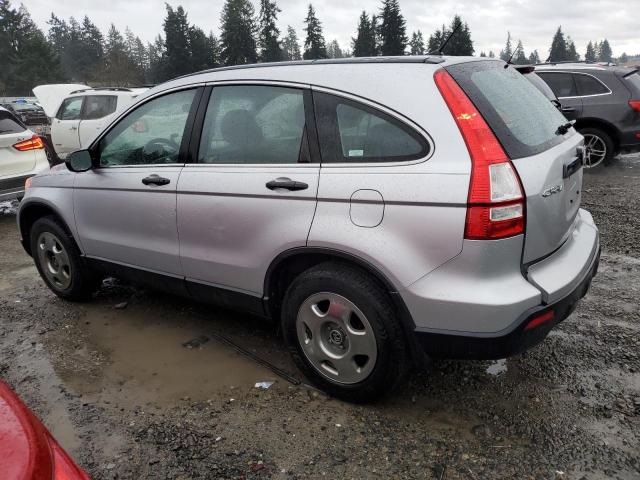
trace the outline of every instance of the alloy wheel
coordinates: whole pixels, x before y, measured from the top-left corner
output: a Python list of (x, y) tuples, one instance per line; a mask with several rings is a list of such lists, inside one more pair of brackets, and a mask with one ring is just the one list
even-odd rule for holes
[(597, 166), (603, 162), (607, 155), (607, 148), (606, 144), (602, 138), (593, 134), (584, 134), (584, 141), (585, 152), (584, 161), (584, 168), (592, 168)]
[(40, 265), (48, 281), (60, 290), (66, 290), (71, 284), (71, 277), (72, 271), (69, 256), (59, 239), (52, 232), (44, 232), (39, 235), (37, 242), (37, 252)]
[(334, 382), (342, 384), (354, 384), (365, 380), (371, 373), (376, 363), (377, 353), (377, 344), (373, 330), (367, 318), (353, 302), (335, 293), (323, 292), (309, 296), (302, 304), (296, 317), (296, 328), (298, 340), (307, 359), (320, 374)]

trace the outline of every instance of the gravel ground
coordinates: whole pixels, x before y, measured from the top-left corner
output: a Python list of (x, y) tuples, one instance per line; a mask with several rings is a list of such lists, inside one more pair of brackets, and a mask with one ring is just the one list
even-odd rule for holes
[[(557, 479), (640, 479), (640, 220), (640, 156), (628, 156), (609, 167), (585, 174), (584, 205), (592, 212), (601, 230), (603, 251), (599, 274), (573, 315), (552, 332), (545, 342), (520, 356), (496, 362), (439, 361), (427, 372), (413, 374), (407, 385), (391, 397), (372, 406), (354, 406), (334, 400), (302, 384), (293, 385), (214, 337), (219, 334), (297, 377), (298, 373), (284, 352), (273, 326), (257, 319), (138, 289), (108, 279), (90, 304), (67, 304), (46, 290), (29, 258), (20, 248), (11, 209), (0, 205), (0, 313), (0, 374), (34, 410), (76, 460), (96, 479), (312, 478)], [(276, 381), (268, 390), (254, 388), (255, 381)]]

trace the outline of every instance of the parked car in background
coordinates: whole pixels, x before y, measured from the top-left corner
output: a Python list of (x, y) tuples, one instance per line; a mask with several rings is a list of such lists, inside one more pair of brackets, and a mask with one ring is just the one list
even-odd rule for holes
[(1, 106), (15, 114), (24, 124), (36, 133), (42, 136), (50, 134), (50, 121), (42, 107), (33, 103), (25, 101), (14, 101), (12, 102), (4, 103), (0, 104)]
[(369, 401), (399, 385), (412, 364), (424, 365), (426, 356), (457, 358), (504, 358), (533, 346), (571, 313), (597, 271), (600, 249), (598, 231), (590, 214), (581, 208), (583, 140), (548, 99), (515, 69), (501, 61), (473, 57), (405, 56), (298, 62), (222, 68), (181, 77), (149, 90), (86, 148), (67, 157), (67, 170), (59, 168), (35, 178), (17, 213), (21, 239), (48, 287), (62, 299), (88, 299), (105, 275), (120, 276), (195, 298), (278, 319), (292, 356), (311, 381), (329, 393), (351, 401)]
[(536, 72), (551, 88), (562, 104), (562, 111), (569, 120), (576, 120), (575, 127), (585, 138), (586, 155), (585, 160), (585, 167), (594, 167), (610, 160), (619, 152), (640, 150), (640, 76), (637, 69), (604, 65), (593, 63), (557, 63), (536, 65)]
[(9, 200), (21, 197), (24, 193), (26, 180), (35, 175), (49, 169), (49, 163), (42, 138), (29, 129), (11, 112), (0, 106), (0, 201)]
[(114, 118), (131, 104), (136, 96), (147, 89), (134, 89), (110, 87), (100, 88), (90, 88), (83, 85), (62, 84), (58, 85), (44, 85), (33, 88), (34, 93), (42, 105), (47, 114), (51, 117), (51, 137), (54, 150), (60, 159), (64, 159), (70, 153), (76, 150), (87, 147), (101, 130)]
[(8, 386), (0, 380), (0, 453), (0, 471), (4, 480), (90, 480), (88, 475), (79, 467), (73, 461), (40, 421)]
[(535, 66), (531, 65), (513, 65), (528, 81), (546, 97), (556, 108), (561, 109), (561, 104), (557, 97), (545, 81), (540, 78), (535, 72)]

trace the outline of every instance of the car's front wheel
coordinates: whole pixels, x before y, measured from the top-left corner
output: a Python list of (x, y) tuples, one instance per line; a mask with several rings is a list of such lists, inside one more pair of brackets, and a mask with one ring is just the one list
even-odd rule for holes
[(340, 263), (327, 262), (305, 271), (292, 282), (285, 295), (282, 311), (282, 323), (285, 339), (297, 365), (314, 384), (331, 395), (353, 402), (366, 402), (371, 401), (391, 391), (404, 379), (409, 367), (409, 360), (403, 331), (387, 293), (379, 284), (363, 271)]
[(31, 252), (40, 275), (50, 289), (59, 297), (69, 300), (84, 300), (90, 297), (98, 285), (99, 277), (83, 263), (80, 253), (72, 237), (55, 217), (47, 216), (37, 220), (33, 225), (30, 232), (30, 238)]

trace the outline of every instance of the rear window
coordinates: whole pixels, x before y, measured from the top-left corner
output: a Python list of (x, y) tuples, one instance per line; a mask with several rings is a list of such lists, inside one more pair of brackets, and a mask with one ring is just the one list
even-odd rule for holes
[(640, 93), (640, 75), (637, 73), (633, 73), (624, 77), (626, 81), (630, 83), (635, 90), (634, 94)]
[(578, 96), (583, 96), (605, 94), (610, 92), (609, 90), (605, 85), (595, 78), (589, 75), (583, 74), (574, 74), (577, 90)]
[(26, 129), (18, 120), (14, 118), (12, 114), (5, 112), (0, 111), (0, 134), (4, 134), (19, 133), (24, 132)]
[(524, 78), (522, 74), (512, 67), (505, 68), (505, 64), (497, 61), (481, 61), (453, 65), (447, 69), (475, 105), (497, 137), (510, 158), (514, 159), (538, 154), (562, 142), (564, 137), (556, 134), (558, 126), (565, 124), (567, 120), (542, 93)]
[(89, 120), (102, 118), (115, 112), (117, 104), (117, 96), (101, 95), (92, 95), (86, 97), (84, 104), (84, 112), (82, 116), (85, 119)]

